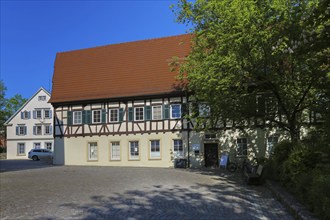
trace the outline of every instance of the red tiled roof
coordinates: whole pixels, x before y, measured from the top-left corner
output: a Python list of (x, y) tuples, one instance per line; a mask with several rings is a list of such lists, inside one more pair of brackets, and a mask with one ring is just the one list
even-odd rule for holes
[(173, 86), (177, 83), (175, 77), (178, 73), (170, 71), (169, 61), (174, 57), (182, 58), (187, 56), (191, 48), (191, 34), (183, 35), (111, 45), (79, 50), (58, 53), (55, 62), (52, 93), (50, 102), (55, 103), (112, 98), (129, 97), (161, 94), (174, 92), (177, 89)]

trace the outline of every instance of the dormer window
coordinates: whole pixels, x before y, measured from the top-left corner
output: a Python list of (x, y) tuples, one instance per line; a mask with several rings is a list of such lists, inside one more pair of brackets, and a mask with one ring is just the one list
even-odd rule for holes
[(38, 101), (46, 101), (46, 96), (38, 96)]

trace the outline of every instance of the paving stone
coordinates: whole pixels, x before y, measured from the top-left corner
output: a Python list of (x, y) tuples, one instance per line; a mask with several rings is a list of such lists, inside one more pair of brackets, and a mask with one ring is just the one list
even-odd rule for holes
[[(25, 168), (22, 164), (16, 168), (4, 168), (5, 172), (0, 172), (0, 203), (1, 219), (45, 219), (49, 220), (62, 219), (165, 219), (272, 219), (289, 220), (293, 219), (284, 207), (273, 196), (266, 186), (250, 186), (246, 185), (240, 175), (218, 171), (206, 170), (173, 169), (153, 168), (94, 167), (72, 166), (52, 166), (48, 164), (38, 166), (34, 164), (29, 170), (28, 163)], [(0, 166), (6, 166), (2, 160)]]

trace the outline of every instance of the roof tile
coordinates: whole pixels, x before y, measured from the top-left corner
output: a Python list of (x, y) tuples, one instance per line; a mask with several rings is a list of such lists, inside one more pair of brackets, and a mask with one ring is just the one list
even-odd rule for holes
[(58, 53), (55, 62), (52, 93), (50, 102), (55, 103), (102, 99), (139, 96), (160, 94), (173, 92), (177, 90), (175, 87), (176, 81), (175, 79), (176, 73), (170, 71), (169, 63), (172, 57), (178, 57), (182, 58), (187, 56), (191, 48), (191, 34), (185, 34), (176, 36), (147, 40), (125, 43), (104, 46), (86, 49)]

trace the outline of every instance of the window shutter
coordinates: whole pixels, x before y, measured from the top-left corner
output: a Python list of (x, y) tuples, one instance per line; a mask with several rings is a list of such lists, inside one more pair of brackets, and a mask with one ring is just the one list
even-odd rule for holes
[(24, 135), (27, 135), (27, 126), (24, 126)]
[(184, 116), (188, 114), (188, 107), (187, 103), (182, 103), (181, 108), (181, 117), (186, 117)]
[(91, 122), (91, 110), (85, 110), (83, 111), (82, 112), (82, 120), (83, 124), (90, 124)]
[(49, 127), (49, 131), (51, 135), (53, 133), (51, 124)]
[(123, 122), (124, 114), (124, 110), (125, 109), (121, 108), (119, 110), (119, 122)]
[(16, 126), (16, 135), (19, 135), (19, 128), (20, 127)]
[(49, 118), (52, 118), (52, 110), (49, 110)]
[(36, 119), (36, 112), (37, 111), (33, 110), (33, 119)]
[(170, 106), (168, 105), (164, 105), (163, 108), (163, 119), (169, 119), (170, 113), (169, 115), (170, 111)]
[(145, 111), (144, 109), (145, 113), (145, 120), (151, 120), (151, 106), (145, 106)]
[(21, 112), (21, 119), (24, 119), (24, 114), (25, 113)]
[(194, 117), (198, 117), (199, 115), (199, 104), (197, 102), (193, 102), (192, 105), (192, 116)]
[(32, 118), (31, 117), (31, 113), (32, 112), (28, 111), (28, 119)]
[(33, 134), (36, 135), (36, 126), (33, 126)]
[(106, 123), (106, 110), (104, 109), (102, 109), (101, 117), (102, 123)]
[(68, 126), (72, 125), (73, 119), (72, 117), (73, 113), (72, 111), (68, 111), (67, 114), (67, 125), (70, 125)]
[(131, 107), (129, 108), (128, 109), (128, 121), (133, 121), (134, 111), (135, 110)]

